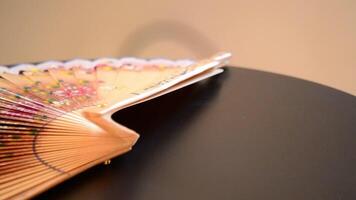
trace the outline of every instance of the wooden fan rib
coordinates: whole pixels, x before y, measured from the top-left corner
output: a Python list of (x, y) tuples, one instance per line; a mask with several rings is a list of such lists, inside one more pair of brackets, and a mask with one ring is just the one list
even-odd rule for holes
[[(36, 183), (36, 180), (40, 182), (47, 178), (49, 174), (54, 176), (58, 175), (58, 172), (51, 171), (47, 170), (42, 170), (44, 171), (40, 171), (40, 177), (38, 174), (34, 174), (31, 176), (24, 176), (23, 178), (15, 179), (15, 181), (10, 182), (1, 185), (5, 185), (5, 187), (0, 187), (0, 194), (9, 192), (20, 187), (24, 187), (28, 186), (28, 183)], [(73, 170), (74, 169), (86, 164), (91, 161), (96, 160), (101, 157), (105, 154), (105, 152), (103, 153), (99, 153), (86, 156), (85, 159), (74, 159), (58, 164), (58, 166), (64, 169), (66, 169), (65, 171), (69, 172)], [(68, 175), (61, 173), (62, 177), (64, 175), (68, 176)], [(14, 186), (14, 188), (8, 187), (10, 186)]]
[(116, 149), (106, 155), (102, 157), (85, 164), (82, 165), (71, 169), (71, 175), (69, 176), (59, 176), (53, 177), (49, 179), (44, 182), (32, 185), (31, 189), (22, 190), (22, 193), (18, 192), (11, 196), (13, 198), (28, 198), (34, 196), (34, 195), (51, 187), (83, 171), (106, 160), (117, 156), (126, 152), (131, 149), (126, 147), (127, 148), (124, 148)]
[[(64, 115), (54, 115), (51, 113), (44, 112), (40, 111), (34, 112), (36, 111), (26, 109), (18, 108), (20, 107), (12, 108), (6, 107), (2, 105), (0, 105), (0, 110), (4, 116), (10, 115), (16, 116), (20, 118), (24, 117), (23, 118), (31, 120), (32, 119), (41, 121), (45, 122), (49, 122), (57, 119), (58, 122), (62, 122), (64, 124), (81, 124), (79, 123), (83, 121), (79, 121), (77, 120), (73, 121), (73, 119), (60, 117)], [(11, 114), (6, 114), (9, 113)]]
[[(101, 155), (106, 153), (110, 151), (115, 146), (113, 143), (113, 146), (107, 146), (103, 148), (97, 149), (91, 149), (85, 152), (89, 152), (83, 156), (79, 153), (75, 154), (77, 155), (58, 157), (50, 160), (46, 159), (46, 162), (51, 165), (58, 169), (59, 170), (53, 170), (61, 173), (69, 173), (69, 171), (64, 170), (63, 165), (64, 164), (68, 164), (72, 162), (77, 162), (78, 160), (82, 161), (86, 161), (91, 160), (94, 158), (100, 157)], [(22, 176), (24, 178), (30, 174), (33, 174), (39, 171), (43, 171), (52, 170), (54, 169), (53, 168), (49, 168), (48, 165), (44, 165), (44, 164), (37, 161), (37, 165), (31, 165), (31, 169), (29, 165), (27, 165), (26, 169), (25, 167), (15, 168), (9, 170), (5, 173), (1, 173), (0, 178), (0, 190), (6, 187), (7, 186), (1, 187), (3, 183), (9, 182), (12, 180), (21, 180)], [(6, 173), (8, 172), (14, 172), (12, 173)]]
[[(2, 95), (1, 99), (11, 102), (15, 104), (18, 103), (25, 107), (35, 108), (42, 111), (43, 112), (49, 113), (60, 116), (65, 115), (73, 120), (77, 120), (82, 121), (83, 119), (80, 115), (72, 113), (68, 113), (67, 111), (58, 109), (54, 107), (44, 100), (36, 101), (37, 100), (32, 100), (31, 97), (26, 97), (19, 93), (14, 93), (10, 91), (2, 89), (0, 94)], [(16, 99), (16, 101), (13, 100)]]
[[(33, 166), (42, 165), (44, 164), (40, 162), (32, 155), (31, 155), (26, 156), (21, 158), (17, 158), (16, 160), (7, 161), (6, 163), (1, 163), (0, 168), (1, 169), (0, 174), (1, 175), (7, 174), (12, 171), (18, 171), (22, 169), (26, 169), (30, 166), (29, 165)], [(57, 160), (66, 159), (69, 157), (74, 157), (79, 156), (77, 157), (83, 156), (76, 151), (72, 151), (74, 152), (59, 153), (61, 154), (55, 153), (54, 153), (46, 155), (46, 159), (45, 157), (46, 162), (50, 163)], [(91, 153), (93, 151), (97, 152), (99, 150), (97, 149), (91, 149), (87, 151), (87, 153)], [(118, 145), (112, 144), (116, 147)]]
[[(58, 176), (47, 177), (37, 182), (31, 187), (30, 191), (29, 188), (23, 189), (19, 189), (20, 191), (24, 191), (21, 196), (23, 198), (27, 198), (31, 196), (37, 192), (41, 191), (60, 181), (62, 181), (74, 175), (75, 174), (80, 172), (92, 166), (97, 164), (110, 157), (113, 157), (119, 154), (121, 154), (127, 151), (127, 150), (122, 151), (118, 149), (113, 151), (113, 153), (110, 153), (97, 159), (90, 161), (89, 163), (83, 162), (77, 166), (73, 166), (68, 169), (68, 171), (71, 171), (71, 175), (67, 176), (62, 176), (58, 175)], [(20, 192), (18, 191), (14, 191), (14, 192), (10, 194), (13, 196), (7, 195), (10, 197), (16, 197), (14, 196)]]
[[(72, 148), (62, 148), (63, 146), (60, 148), (51, 148), (43, 149), (39, 150), (36, 145), (36, 143), (33, 143), (30, 150), (26, 149), (10, 150), (2, 150), (2, 152), (0, 155), (0, 160), (7, 159), (11, 159), (9, 158), (15, 159), (16, 157), (28, 155), (37, 155), (42, 154), (40, 155), (45, 155), (49, 153), (58, 152), (66, 152), (74, 150), (77, 150), (83, 147), (79, 146), (79, 147), (74, 146), (70, 147)], [(109, 140), (107, 141), (111, 142), (115, 142), (122, 145), (123, 146), (127, 145), (127, 141), (123, 140), (121, 139), (123, 138), (115, 138), (117, 139)], [(95, 143), (91, 145), (87, 145), (85, 148), (93, 146), (99, 147), (98, 144), (99, 143)]]
[[(79, 142), (78, 141), (74, 142), (70, 141), (71, 142), (55, 142), (47, 143), (49, 142), (38, 144), (36, 144), (36, 147), (39, 148), (45, 148), (48, 150), (53, 149), (59, 147), (63, 148), (70, 147), (80, 147), (78, 148), (85, 146), (89, 143), (92, 145), (98, 145), (98, 141), (84, 141), (86, 140)], [(16, 150), (22, 150), (20, 151), (18, 152), (22, 152), (26, 148), (32, 149), (34, 143), (32, 142), (30, 142), (26, 144), (19, 144), (15, 145), (15, 144), (10, 145), (6, 145), (6, 146), (1, 148), (2, 152), (2, 153), (6, 154), (7, 153), (16, 153), (19, 151)], [(104, 141), (100, 141), (101, 143)]]

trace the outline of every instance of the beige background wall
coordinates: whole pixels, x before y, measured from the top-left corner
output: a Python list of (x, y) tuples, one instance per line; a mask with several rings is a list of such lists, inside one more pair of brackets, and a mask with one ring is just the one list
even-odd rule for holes
[(175, 58), (201, 58), (220, 50), (231, 51), (234, 56), (232, 62), (235, 65), (275, 72), (299, 77), (328, 85), (356, 95), (356, 0), (311, 0), (307, 1), (293, 0), (274, 0), (266, 1), (248, 0), (192, 1), (186, 0), (164, 1), (121, 1), (87, 0), (83, 1), (67, 0), (0, 0), (0, 22), (1, 26), (0, 37), (0, 64), (8, 64), (46, 60), (51, 59), (88, 58), (129, 55), (152, 57), (157, 56)]

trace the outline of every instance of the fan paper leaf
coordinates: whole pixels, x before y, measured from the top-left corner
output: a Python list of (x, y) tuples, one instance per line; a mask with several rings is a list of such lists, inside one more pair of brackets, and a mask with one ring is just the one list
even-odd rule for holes
[(10, 69), (1, 67), (0, 82), (0, 199), (17, 198), (23, 199), (31, 197), (81, 172), (86, 169), (130, 150), (139, 137), (137, 133), (112, 121), (110, 116), (118, 110), (156, 97), (222, 72), (221, 66), (230, 58), (230, 53), (223, 53), (202, 61), (196, 62), (185, 60), (172, 61), (160, 59), (148, 60), (134, 58), (86, 60), (75, 60), (64, 63), (60, 62), (48, 62), (36, 65), (19, 65)]

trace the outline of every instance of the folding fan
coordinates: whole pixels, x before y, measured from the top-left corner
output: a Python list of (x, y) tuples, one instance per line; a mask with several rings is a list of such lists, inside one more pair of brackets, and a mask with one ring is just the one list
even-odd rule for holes
[(127, 58), (115, 59), (105, 58), (92, 61), (86, 60), (75, 60), (67, 62), (47, 62), (35, 65), (25, 64), (15, 66), (11, 68), (0, 67), (0, 199), (23, 199), (31, 197), (79, 173), (92, 166), (106, 161), (118, 155), (129, 151), (140, 136), (133, 131), (114, 122), (110, 116), (115, 112), (124, 108), (159, 96), (222, 72), (221, 66), (226, 63), (231, 54), (222, 53), (201, 61), (179, 60), (175, 61), (160, 59), (149, 60), (134, 58)]

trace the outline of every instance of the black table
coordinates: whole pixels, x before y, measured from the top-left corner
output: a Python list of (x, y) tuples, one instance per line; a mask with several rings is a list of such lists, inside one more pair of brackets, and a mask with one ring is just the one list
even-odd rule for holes
[(141, 137), (131, 152), (116, 158), (107, 166), (97, 166), (59, 185), (37, 197), (39, 199), (122, 199), (126, 200), (137, 199), (149, 200), (166, 199), (281, 199), (356, 199), (356, 97), (337, 90), (314, 83), (290, 77), (257, 71), (237, 68), (228, 68), (223, 74), (145, 103), (126, 109), (115, 114), (114, 119), (140, 133)]

